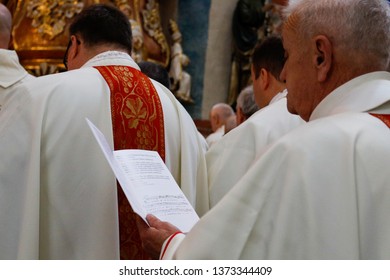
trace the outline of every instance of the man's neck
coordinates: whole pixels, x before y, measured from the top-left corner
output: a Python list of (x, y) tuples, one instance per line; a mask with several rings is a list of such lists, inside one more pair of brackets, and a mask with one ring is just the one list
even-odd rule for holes
[(279, 81), (273, 77), (271, 78), (273, 79), (268, 90), (268, 101), (267, 105), (269, 105), (269, 104), (273, 98), (281, 92), (285, 90), (286, 86), (285, 84)]

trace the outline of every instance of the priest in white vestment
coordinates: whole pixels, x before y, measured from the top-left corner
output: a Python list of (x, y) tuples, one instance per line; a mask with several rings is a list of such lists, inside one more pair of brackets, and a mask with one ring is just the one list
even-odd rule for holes
[[(86, 122), (86, 118), (90, 119), (103, 133), (113, 146), (113, 124), (110, 99), (110, 86), (96, 68), (100, 66), (116, 66), (123, 69), (129, 67), (135, 74), (140, 69), (129, 55), (131, 50), (131, 35), (127, 19), (105, 5), (96, 5), (88, 8), (97, 25), (87, 25), (99, 29), (91, 35), (102, 36), (104, 28), (115, 34), (116, 41), (112, 44), (95, 43), (91, 46), (85, 43), (87, 39), (78, 33), (71, 36), (71, 40), (66, 58), (69, 69), (78, 69), (62, 73), (40, 77), (26, 83), (25, 94), (19, 103), (15, 104), (12, 113), (19, 112), (24, 121), (19, 127), (13, 126), (0, 131), (0, 137), (8, 137), (10, 144), (21, 149), (23, 155), (18, 153), (16, 158), (8, 151), (4, 150), (1, 171), (7, 174), (1, 179), (0, 252), (0, 259), (119, 259), (119, 241), (117, 191), (117, 185), (115, 177)], [(191, 118), (169, 90), (157, 82), (151, 81), (161, 101), (164, 117), (165, 162), (193, 206), (198, 210), (200, 215), (208, 210), (206, 169), (204, 156), (203, 143)], [(103, 17), (112, 15), (119, 21), (127, 22), (120, 28), (107, 27)], [(23, 139), (13, 138), (12, 134), (23, 134)], [(198, 185), (205, 188), (203, 194), (197, 187)], [(1, 126), (5, 126), (6, 122), (2, 121)]]
[(206, 159), (208, 171), (209, 194), (210, 200), (210, 208), (214, 207), (222, 198), (239, 180), (246, 173), (253, 163), (266, 147), (285, 134), (305, 122), (301, 118), (288, 112), (286, 104), (286, 96), (285, 83), (279, 79), (280, 74), (282, 70), (284, 61), (284, 51), (281, 38), (277, 37), (270, 37), (265, 39), (262, 43), (256, 46), (252, 56), (252, 64), (251, 69), (254, 95), (257, 106), (261, 109), (236, 128), (227, 134), (218, 142), (210, 148), (206, 154)]
[[(286, 53), (286, 61), (281, 76), (287, 83), (287, 104), (289, 111), (298, 114), (308, 122), (287, 134), (270, 146), (253, 166), (222, 200), (201, 219), (187, 235), (179, 233), (168, 239), (161, 248), (161, 241), (176, 229), (171, 225), (149, 217), (150, 229), (140, 223), (139, 228), (146, 247), (151, 251), (161, 252), (161, 258), (190, 259), (390, 259), (390, 174), (388, 170), (390, 162), (390, 73), (385, 71), (390, 60), (390, 8), (386, 0), (358, 1), (354, 0), (336, 1), (301, 0), (288, 3), (283, 30), (283, 42)], [(329, 13), (334, 20), (329, 21)], [(365, 16), (370, 13), (370, 20)]]
[[(27, 230), (29, 226), (30, 221), (24, 219), (23, 210), (27, 206), (25, 203), (25, 196), (28, 192), (28, 171), (25, 167), (30, 149), (30, 135), (34, 134), (34, 129), (31, 122), (30, 117), (25, 110), (30, 104), (30, 96), (25, 86), (26, 81), (35, 78), (24, 69), (20, 63), (16, 52), (8, 49), (11, 38), (12, 17), (9, 11), (4, 5), (0, 3), (0, 152), (1, 156), (0, 167), (0, 259), (13, 259), (17, 258), (22, 246), (19, 241), (23, 229)], [(24, 223), (24, 227), (19, 226)]]

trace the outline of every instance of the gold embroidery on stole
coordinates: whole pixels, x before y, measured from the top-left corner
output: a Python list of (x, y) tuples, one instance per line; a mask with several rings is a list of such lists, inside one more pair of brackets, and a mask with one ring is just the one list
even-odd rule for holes
[[(110, 89), (111, 95), (111, 110), (115, 150), (124, 149), (138, 149), (153, 150), (158, 152), (164, 161), (165, 159), (165, 141), (163, 111), (160, 99), (157, 92), (149, 78), (139, 71), (131, 67), (123, 66), (99, 66), (95, 68), (99, 71), (106, 81)], [(136, 225), (136, 215), (131, 208), (120, 186), (118, 186), (119, 225), (120, 229), (120, 251), (121, 259), (149, 259), (150, 257), (143, 251), (140, 239)]]

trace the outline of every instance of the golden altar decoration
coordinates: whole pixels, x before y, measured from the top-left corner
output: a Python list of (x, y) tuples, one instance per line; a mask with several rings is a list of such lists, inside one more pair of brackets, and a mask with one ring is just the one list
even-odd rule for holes
[(168, 68), (170, 57), (170, 49), (163, 31), (161, 23), (159, 1), (155, 0), (31, 0), (27, 1), (19, 0), (1, 0), (8, 7), (13, 17), (13, 28), (12, 32), (13, 40), (13, 47), (18, 54), (21, 63), (28, 71), (37, 76), (64, 71), (63, 58), (69, 39), (68, 27), (74, 17), (84, 8), (92, 4), (103, 3), (111, 3), (123, 11), (136, 28), (140, 27), (143, 38), (142, 47), (140, 51), (141, 59), (159, 63)]

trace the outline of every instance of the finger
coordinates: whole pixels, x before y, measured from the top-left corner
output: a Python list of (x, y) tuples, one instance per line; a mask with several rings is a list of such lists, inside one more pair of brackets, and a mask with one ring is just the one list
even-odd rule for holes
[(152, 226), (153, 226), (161, 222), (161, 220), (160, 220), (155, 216), (152, 214), (148, 214), (146, 217), (147, 220), (151, 227)]

